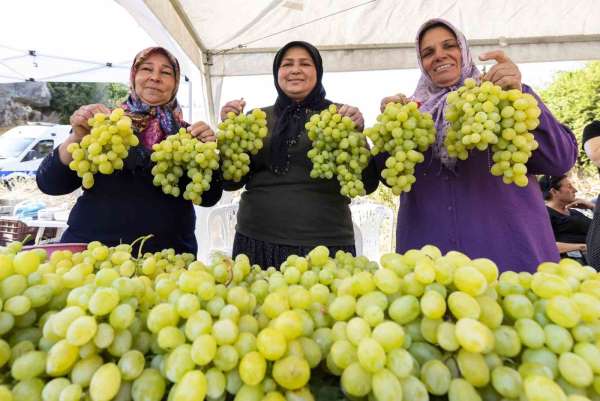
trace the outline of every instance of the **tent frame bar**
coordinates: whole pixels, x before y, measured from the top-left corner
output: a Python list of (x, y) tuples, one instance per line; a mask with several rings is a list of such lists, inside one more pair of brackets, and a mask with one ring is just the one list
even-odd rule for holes
[[(511, 38), (501, 37), (497, 39), (477, 39), (467, 41), (472, 46), (494, 46), (505, 47), (509, 45), (540, 44), (554, 44), (580, 42), (589, 42), (600, 41), (600, 34), (593, 34), (591, 35), (573, 35), (557, 36), (527, 37)], [(404, 42), (406, 43), (374, 44), (320, 45), (318, 47), (320, 52), (335, 51), (358, 50), (372, 50), (407, 49), (411, 49), (415, 47), (414, 42)], [(249, 54), (276, 53), (279, 48), (249, 48), (241, 46), (230, 49), (203, 50), (203, 52), (207, 52), (212, 55)]]

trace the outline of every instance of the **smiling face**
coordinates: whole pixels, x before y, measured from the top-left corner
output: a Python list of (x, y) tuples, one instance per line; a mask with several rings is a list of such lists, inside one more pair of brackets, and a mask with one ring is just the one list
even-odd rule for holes
[(422, 66), (434, 84), (440, 87), (447, 87), (457, 83), (460, 79), (462, 62), (461, 57), (461, 50), (454, 34), (448, 29), (441, 26), (435, 26), (424, 33), (420, 41), (420, 54)]
[(317, 81), (317, 73), (314, 61), (308, 51), (301, 47), (290, 47), (286, 52), (279, 67), (277, 81), (280, 87), (287, 96), (296, 101), (302, 101), (308, 96), (315, 86)]
[(170, 101), (175, 90), (175, 72), (168, 58), (163, 54), (159, 52), (155, 52), (150, 55), (140, 64), (137, 67), (134, 81), (135, 85), (135, 92), (141, 100), (150, 105), (154, 106), (166, 104)]

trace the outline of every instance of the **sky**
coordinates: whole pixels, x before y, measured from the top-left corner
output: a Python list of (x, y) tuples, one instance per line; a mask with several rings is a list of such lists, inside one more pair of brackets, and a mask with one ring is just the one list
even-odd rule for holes
[[(0, 59), (12, 54), (5, 48), (34, 49), (43, 54), (59, 55), (78, 59), (120, 63), (122, 68), (115, 71), (121, 81), (126, 81), (128, 76), (128, 66), (138, 50), (156, 43), (115, 0), (1, 0), (0, 5)], [(409, 95), (414, 91), (419, 75), (418, 70), (390, 70), (346, 73), (325, 73), (323, 82), (330, 100), (359, 107), (363, 113), (367, 125), (373, 123), (379, 111), (380, 100), (384, 97), (401, 92)], [(273, 105), (276, 95), (271, 76), (228, 77), (223, 84), (222, 102), (243, 97), (247, 102), (249, 108)], [(580, 68), (585, 64), (581, 62), (562, 62), (558, 63), (520, 64), (524, 82), (538, 89), (546, 87), (556, 72)], [(202, 96), (194, 96), (193, 120), (206, 119)], [(184, 116), (188, 116), (188, 85), (182, 84), (180, 88), (179, 99), (184, 108)], [(34, 63), (50, 62), (38, 57), (37, 61), (27, 56), (23, 61), (22, 67), (29, 70), (26, 75), (35, 73)], [(201, 88), (200, 82), (192, 82), (194, 94)], [(3, 71), (0, 62), (0, 83)]]

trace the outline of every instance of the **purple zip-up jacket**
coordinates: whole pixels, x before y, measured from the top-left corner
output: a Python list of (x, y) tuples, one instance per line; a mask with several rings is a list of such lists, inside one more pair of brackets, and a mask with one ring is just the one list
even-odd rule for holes
[[(494, 261), (501, 271), (509, 270), (534, 272), (542, 261), (559, 261), (559, 255), (542, 195), (535, 176), (540, 174), (561, 175), (569, 171), (576, 161), (577, 149), (576, 139), (571, 131), (557, 121), (538, 97), (541, 112), (539, 128), (533, 133), (539, 145), (527, 164), (529, 179), (528, 186), (521, 188), (513, 184), (509, 185), (503, 183), (501, 178), (490, 174), (492, 150), (484, 151), (473, 150), (466, 161), (457, 160), (455, 173), (443, 167), (439, 159), (432, 157), (431, 149), (426, 152), (424, 162), (417, 165), (415, 171), (416, 180), (410, 192), (401, 194), (396, 237), (396, 251), (400, 253), (429, 244), (437, 246), (444, 253), (453, 250), (462, 252), (471, 258), (485, 257)], [(385, 157), (377, 157), (378, 167), (383, 168)], [(523, 91), (538, 96), (528, 87), (523, 85)]]

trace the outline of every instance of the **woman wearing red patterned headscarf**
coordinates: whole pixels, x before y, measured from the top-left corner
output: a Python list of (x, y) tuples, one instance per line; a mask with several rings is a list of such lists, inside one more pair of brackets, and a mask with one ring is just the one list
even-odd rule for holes
[[(152, 47), (142, 51), (135, 57), (130, 74), (129, 96), (121, 106), (132, 120), (134, 132), (140, 140), (140, 145), (130, 148), (128, 157), (124, 161), (124, 168), (109, 175), (96, 175), (94, 187), (83, 190), (69, 216), (68, 227), (60, 242), (89, 242), (98, 240), (108, 245), (131, 242), (138, 237), (149, 234), (155, 235), (144, 246), (144, 250), (155, 251), (167, 248), (174, 248), (176, 252), (197, 253), (197, 243), (195, 237), (195, 215), (192, 202), (165, 194), (152, 183), (150, 154), (153, 145), (184, 128), (193, 136), (204, 142), (217, 140), (214, 133), (206, 123), (200, 121), (190, 125), (183, 120), (181, 109), (176, 98), (180, 76), (180, 68), (177, 59), (162, 47)], [(81, 106), (70, 118), (72, 133), (39, 167), (36, 178), (40, 189), (47, 194), (58, 195), (70, 193), (81, 186), (81, 179), (68, 166), (72, 158), (66, 147), (71, 143), (78, 143), (91, 131), (87, 121), (97, 113), (110, 113), (109, 109), (101, 103)], [(220, 199), (222, 192), (219, 178), (213, 176), (211, 188), (202, 195), (202, 206), (212, 206)]]

